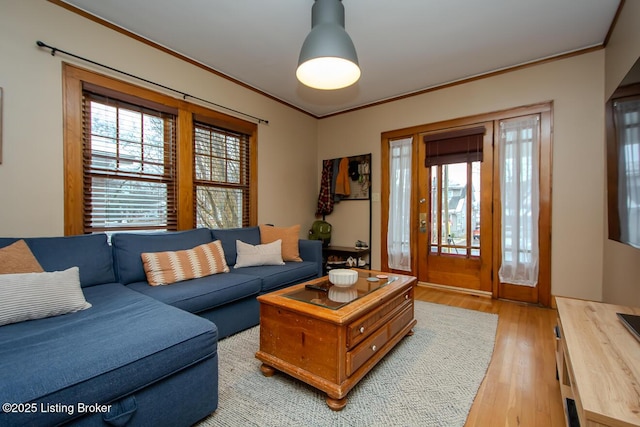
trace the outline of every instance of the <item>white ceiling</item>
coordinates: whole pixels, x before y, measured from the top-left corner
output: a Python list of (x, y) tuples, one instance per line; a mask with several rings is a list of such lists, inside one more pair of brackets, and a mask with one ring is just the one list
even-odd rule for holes
[(344, 0), (347, 31), (355, 44), (362, 72), (362, 78), (354, 86), (334, 91), (322, 91), (309, 88), (296, 81), (295, 72), (300, 48), (311, 27), (311, 0), (63, 0), (69, 4), (194, 60), (252, 87), (318, 117), (324, 116), (479, 75), (603, 44), (621, 0)]

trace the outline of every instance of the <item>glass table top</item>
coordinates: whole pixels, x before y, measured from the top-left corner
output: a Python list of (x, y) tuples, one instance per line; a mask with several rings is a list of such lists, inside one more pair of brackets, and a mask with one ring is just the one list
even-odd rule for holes
[(334, 286), (329, 281), (328, 275), (322, 278), (308, 283), (302, 288), (281, 295), (291, 299), (316, 305), (330, 309), (336, 310), (381, 288), (397, 280), (397, 276), (383, 274), (376, 272), (358, 271), (358, 281), (353, 285), (347, 288)]

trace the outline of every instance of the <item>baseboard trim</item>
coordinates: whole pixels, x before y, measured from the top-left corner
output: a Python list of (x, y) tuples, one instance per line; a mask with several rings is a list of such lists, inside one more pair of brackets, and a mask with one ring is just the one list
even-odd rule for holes
[(492, 293), (487, 291), (483, 291), (475, 290), (468, 289), (445, 285), (436, 284), (432, 283), (419, 281), (417, 286), (432, 288), (440, 290), (445, 290), (460, 293), (491, 298), (492, 298)]

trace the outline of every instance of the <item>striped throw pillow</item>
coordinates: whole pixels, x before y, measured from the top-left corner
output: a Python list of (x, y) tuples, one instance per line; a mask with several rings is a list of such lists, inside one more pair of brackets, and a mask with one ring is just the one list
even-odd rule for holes
[(143, 267), (149, 284), (153, 286), (166, 285), (178, 282), (224, 272), (229, 272), (221, 242), (218, 240), (207, 244), (203, 244), (188, 250), (173, 251), (149, 253), (141, 253)]
[(4, 325), (19, 322), (50, 317), (74, 312), (90, 308), (91, 304), (86, 301), (80, 283), (78, 266), (62, 271), (34, 273), (0, 274), (0, 325)]

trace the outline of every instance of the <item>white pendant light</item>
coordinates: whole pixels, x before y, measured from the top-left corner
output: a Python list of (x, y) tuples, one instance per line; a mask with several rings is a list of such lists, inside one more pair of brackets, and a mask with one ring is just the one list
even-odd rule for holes
[(296, 76), (301, 83), (316, 89), (330, 90), (343, 88), (354, 84), (360, 77), (361, 73), (355, 48), (351, 39), (345, 30), (345, 12), (341, 0), (315, 0), (312, 10), (312, 29), (306, 38), (301, 49)]

